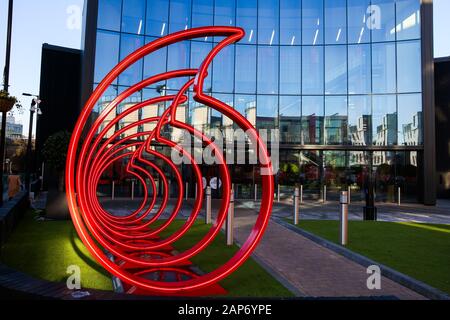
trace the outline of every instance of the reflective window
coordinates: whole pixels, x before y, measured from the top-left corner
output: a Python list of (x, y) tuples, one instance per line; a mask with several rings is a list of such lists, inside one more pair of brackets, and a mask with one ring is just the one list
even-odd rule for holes
[(235, 53), (234, 46), (228, 46), (220, 51), (214, 59), (213, 64), (213, 92), (234, 92), (234, 63)]
[(420, 0), (397, 0), (397, 24), (396, 26), (397, 36), (397, 40), (416, 39), (420, 38)]
[[(168, 71), (178, 70), (185, 69), (189, 68), (189, 62), (190, 42), (184, 41), (185, 42), (180, 42), (173, 44), (168, 47)], [(175, 78), (173, 79), (169, 79), (167, 82), (168, 89), (176, 90), (181, 88), (185, 84), (187, 80), (186, 78)]]
[(347, 94), (347, 46), (325, 46), (325, 94)]
[(214, 8), (212, 2), (209, 0), (193, 0), (192, 5), (192, 27), (196, 27), (209, 26), (213, 25), (214, 17), (213, 12)]
[(352, 201), (365, 201), (365, 196), (364, 192), (366, 185), (366, 179), (370, 171), (370, 163), (371, 153), (364, 151), (348, 151), (349, 163), (348, 183), (351, 187), (351, 197)]
[(369, 21), (371, 21), (372, 40), (374, 42), (395, 41), (395, 2), (391, 0), (372, 0), (372, 4), (370, 12)]
[(418, 146), (423, 145), (423, 123), (422, 102), (422, 98), (420, 94), (407, 94), (398, 96), (398, 122), (399, 130), (398, 137), (399, 145), (412, 146)]
[(347, 19), (346, 0), (325, 0), (325, 44), (342, 44), (346, 43), (347, 39)]
[[(119, 60), (119, 51), (120, 35), (117, 33), (105, 31), (98, 31), (97, 34), (96, 57), (95, 62), (95, 70), (94, 81), (98, 83), (102, 81), (105, 76), (110, 72), (112, 68), (118, 64)], [(117, 83), (117, 80), (112, 83)]]
[(208, 107), (193, 100), (193, 96), (194, 95), (190, 94), (189, 113), (189, 123), (196, 129), (200, 131), (207, 132), (208, 128), (209, 116), (209, 109)]
[(349, 94), (367, 94), (371, 92), (372, 79), (371, 70), (371, 48), (369, 44), (363, 44), (361, 45), (350, 45), (348, 48), (348, 90)]
[(301, 96), (280, 96), (280, 106), (279, 110), (280, 124), (280, 139), (282, 143), (295, 144), (301, 143)]
[(258, 93), (270, 94), (274, 94), (278, 93), (278, 72), (279, 52), (278, 47), (260, 46), (258, 49)]
[(147, 11), (146, 34), (154, 36), (164, 36), (168, 34), (168, 30), (169, 28), (168, 24), (169, 2), (165, 0), (147, 0)]
[(191, 0), (170, 0), (170, 34), (178, 31), (185, 30), (191, 27)]
[[(206, 42), (201, 42), (191, 41), (191, 62), (190, 67), (194, 69), (199, 69), (201, 65), (204, 61), (207, 56), (211, 51), (213, 46), (212, 43)], [(211, 81), (212, 77), (212, 73), (211, 71), (212, 67), (210, 67), (208, 71), (208, 76), (205, 80), (204, 85), (204, 91), (208, 92), (212, 92), (212, 85)]]
[(120, 31), (121, 16), (122, 4), (122, 0), (99, 0), (98, 7), (99, 5), (98, 12), (99, 12), (98, 17), (98, 23), (97, 21), (98, 28), (116, 31)]
[[(167, 48), (162, 48), (148, 55), (144, 59), (144, 78), (148, 78), (166, 72)], [(158, 38), (146, 37), (146, 43), (149, 43)], [(153, 85), (154, 86), (161, 85), (161, 83)]]
[(367, 146), (371, 145), (372, 137), (371, 139), (372, 123), (372, 115), (371, 100), (370, 96), (350, 96), (348, 102), (348, 139), (351, 145), (358, 146)]
[(319, 96), (303, 96), (302, 99), (302, 144), (323, 144), (323, 130), (324, 108), (324, 102), (323, 97)]
[(235, 91), (238, 93), (256, 93), (256, 46), (238, 45), (236, 47), (236, 78)]
[(301, 45), (301, 0), (281, 0), (280, 3), (280, 44), (285, 45)]
[(321, 46), (307, 46), (302, 48), (302, 94), (324, 94), (324, 48)]
[(372, 175), (374, 178), (374, 184), (377, 202), (394, 202), (395, 198), (395, 152), (389, 151), (379, 151), (373, 152), (372, 161)]
[[(143, 59), (139, 60), (123, 72), (119, 77), (119, 84), (121, 85), (130, 86), (139, 82), (142, 80), (143, 68)], [(120, 59), (122, 60), (130, 54), (138, 49), (144, 45), (144, 37), (136, 35), (122, 34), (121, 36), (121, 40)]]
[(275, 45), (279, 44), (279, 0), (259, 0), (258, 3), (259, 4), (258, 11), (258, 32), (259, 30), (258, 39), (258, 43), (263, 44)]
[(346, 161), (347, 157), (346, 155), (346, 151), (323, 151), (323, 177), (324, 183), (327, 187), (327, 198), (335, 201), (339, 199), (341, 190), (345, 188), (347, 183), (346, 179), (347, 165)]
[(253, 95), (236, 95), (235, 98), (235, 109), (240, 113), (254, 126), (256, 126), (256, 97)]
[[(212, 61), (204, 87), (205, 92), (233, 106), (258, 128), (280, 128), (282, 143), (315, 145), (389, 146), (398, 145), (418, 146), (423, 145), (421, 52), (420, 31), (420, 0), (166, 0), (99, 0), (99, 8), (94, 83), (99, 83), (120, 60), (143, 45), (171, 33), (202, 26), (237, 26), (243, 28), (246, 35), (238, 44), (224, 48)], [(191, 68), (198, 69), (216, 42), (224, 37), (206, 37), (174, 44), (148, 55), (124, 71), (113, 84), (112, 90), (122, 90), (146, 78), (169, 71)], [(214, 127), (231, 129), (237, 125), (216, 111), (195, 102), (191, 93), (189, 104), (185, 106), (185, 118), (209, 130)], [(175, 93), (190, 79), (185, 76), (154, 84), (143, 91), (144, 97)], [(374, 155), (374, 168), (396, 161), (388, 152), (354, 152), (352, 157), (363, 163), (367, 163), (367, 156)], [(157, 107), (161, 113), (168, 106), (164, 103)], [(417, 153), (411, 155), (411, 163), (417, 162)], [(325, 171), (317, 174), (323, 179)], [(317, 154), (323, 161), (322, 151)], [(323, 171), (323, 163), (317, 164)]]
[(284, 46), (280, 48), (280, 94), (301, 94), (301, 47), (293, 46)]
[(304, 45), (314, 45), (323, 44), (323, 40), (324, 34), (323, 30), (324, 26), (324, 11), (323, 0), (303, 0), (302, 15), (302, 22), (303, 30), (302, 41)]
[(249, 43), (253, 44), (256, 43), (258, 35), (257, 30), (257, 4), (258, 0), (237, 0), (237, 9), (236, 25), (244, 29), (246, 36), (240, 43), (244, 44)]
[(368, 18), (367, 12), (370, 5), (370, 0), (348, 0), (348, 43), (365, 43), (370, 42), (370, 30), (368, 26), (371, 26), (370, 21)]
[(125, 32), (137, 34), (139, 35), (144, 34), (145, 28), (145, 16), (146, 0), (127, 0), (123, 2), (122, 25), (122, 31)]
[(419, 41), (408, 41), (406, 42), (399, 42), (397, 46), (397, 59), (398, 81), (398, 92), (419, 92), (422, 90), (421, 71), (421, 45)]
[(325, 138), (324, 144), (329, 145), (341, 145), (346, 143), (347, 141), (348, 114), (347, 111), (347, 96), (330, 96), (325, 98), (325, 121), (324, 126), (325, 134), (324, 138)]
[[(211, 113), (210, 117), (211, 129), (217, 129), (222, 130), (221, 134), (231, 142), (234, 134), (234, 125), (232, 120), (216, 110), (211, 107)], [(233, 108), (234, 104), (234, 96), (231, 94), (224, 94), (214, 93), (213, 97), (221, 101), (229, 106)], [(213, 131), (211, 135), (213, 137), (215, 137), (216, 132)]]
[(379, 44), (372, 44), (372, 67), (373, 89), (373, 93), (392, 93), (396, 92), (396, 74), (395, 43), (381, 43)]
[[(278, 113), (278, 96), (272, 96), (266, 95), (268, 96), (257, 96), (257, 118), (256, 122), (257, 126), (257, 129), (273, 129), (277, 127)], [(270, 132), (268, 132), (268, 137), (270, 137)]]
[(373, 119), (372, 117), (373, 125), (373, 144), (377, 146), (389, 146), (397, 144), (397, 120), (396, 95), (382, 95), (380, 96), (374, 96), (372, 101), (373, 105)]
[(236, 12), (235, 4), (236, 0), (215, 0), (214, 24), (217, 26), (234, 26), (235, 24), (235, 10)]

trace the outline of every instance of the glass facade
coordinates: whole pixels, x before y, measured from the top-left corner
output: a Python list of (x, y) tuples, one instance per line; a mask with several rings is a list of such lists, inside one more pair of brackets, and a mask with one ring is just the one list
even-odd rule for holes
[[(278, 183), (290, 184), (315, 180), (310, 189), (320, 193), (322, 185), (329, 185), (331, 190), (337, 190), (342, 185), (352, 185), (358, 190), (363, 184), (357, 176), (369, 169), (376, 176), (379, 168), (396, 173), (388, 180), (397, 185), (399, 180), (396, 176), (399, 166), (420, 166), (417, 155), (423, 144), (423, 114), (422, 110), (420, 0), (126, 0), (99, 0), (94, 82), (98, 83), (118, 61), (142, 45), (167, 34), (193, 27), (208, 26), (237, 26), (245, 29), (246, 35), (242, 41), (222, 51), (213, 62), (205, 87), (208, 92), (235, 108), (259, 129), (279, 129), (281, 148), (290, 154), (280, 158), (281, 170), (278, 176)], [(109, 94), (113, 96), (127, 87), (157, 73), (184, 68), (198, 68), (203, 59), (220, 39), (209, 37), (176, 44), (154, 53), (126, 70), (116, 81)], [(208, 127), (225, 127), (228, 122), (191, 99), (186, 106), (186, 121)], [(185, 83), (185, 79), (175, 79), (144, 90), (135, 97), (136, 102), (153, 95), (169, 94)], [(298, 168), (297, 179), (284, 179), (283, 164), (294, 163)], [(313, 147), (317, 146), (318, 151), (298, 152), (290, 149), (292, 145)], [(409, 150), (393, 151), (389, 148), (408, 146)], [(367, 151), (355, 151), (355, 147), (367, 147)], [(416, 155), (411, 155), (410, 147), (417, 147)], [(341, 147), (341, 151), (332, 151), (333, 147)], [(381, 147), (386, 147), (386, 151), (377, 151)], [(370, 147), (379, 148), (371, 152)]]

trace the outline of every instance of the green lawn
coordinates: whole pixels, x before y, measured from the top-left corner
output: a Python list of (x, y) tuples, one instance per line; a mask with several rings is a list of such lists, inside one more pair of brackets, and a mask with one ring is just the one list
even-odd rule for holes
[[(113, 290), (110, 275), (101, 268), (92, 258), (78, 237), (70, 221), (38, 222), (34, 220), (36, 213), (28, 212), (8, 242), (1, 250), (0, 262), (34, 277), (56, 282), (64, 282), (67, 278), (66, 270), (69, 265), (77, 265), (81, 268), (82, 282), (83, 288)], [(234, 297), (292, 297), (291, 293), (278, 282), (251, 258), (235, 273), (220, 284)], [(222, 234), (207, 249), (191, 261), (207, 273), (229, 259), (238, 250), (237, 246), (231, 247), (224, 246), (225, 240)], [(210, 228), (202, 223), (198, 223), (188, 232), (187, 236), (173, 245), (178, 251), (182, 251), (194, 245)], [(182, 222), (177, 221), (171, 225), (166, 234), (173, 232)]]
[[(450, 293), (450, 225), (440, 225), (409, 223), (371, 222), (349, 221), (349, 249), (426, 283), (445, 292)], [(333, 242), (338, 243), (339, 231), (339, 221), (301, 221), (299, 227), (314, 234)]]

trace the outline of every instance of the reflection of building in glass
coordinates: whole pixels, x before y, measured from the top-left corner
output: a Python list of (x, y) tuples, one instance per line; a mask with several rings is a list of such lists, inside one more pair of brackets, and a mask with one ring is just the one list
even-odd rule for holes
[(287, 144), (294, 144), (298, 143), (298, 141), (299, 137), (297, 133), (301, 131), (301, 118), (300, 116), (294, 117), (296, 116), (283, 116), (280, 121), (280, 140)]
[(347, 116), (335, 115), (325, 117), (325, 139), (324, 143), (327, 145), (340, 145), (345, 144), (347, 136), (348, 119)]
[(372, 120), (370, 115), (364, 115), (358, 118), (357, 126), (350, 126), (349, 129), (350, 141), (352, 145), (357, 146), (366, 146), (370, 145), (371, 138), (370, 134), (370, 130), (372, 126)]
[(405, 145), (410, 146), (422, 145), (423, 143), (422, 136), (423, 138), (422, 131), (423, 126), (422, 122), (423, 116), (422, 117), (422, 112), (418, 112), (413, 116), (413, 120), (411, 123), (407, 124), (403, 124), (403, 140), (405, 144)]
[[(87, 21), (85, 33), (85, 56), (94, 58), (85, 60), (85, 70), (91, 70), (84, 91), (86, 96), (120, 60), (146, 43), (174, 32), (200, 26), (237, 26), (245, 29), (246, 35), (238, 44), (222, 51), (213, 62), (204, 86), (209, 94), (233, 107), (259, 129), (278, 129), (280, 133), (280, 147), (289, 154), (284, 161), (290, 163), (289, 184), (306, 176), (307, 165), (311, 177), (317, 173), (319, 185), (326, 182), (331, 170), (342, 173), (335, 165), (349, 167), (352, 158), (351, 172), (363, 170), (354, 167), (390, 163), (395, 166), (395, 158), (385, 154), (400, 152), (420, 155), (424, 151), (425, 113), (433, 107), (425, 103), (422, 87), (423, 63), (430, 63), (422, 53), (422, 48), (432, 47), (427, 33), (421, 31), (432, 20), (421, 13), (421, 0), (385, 0), (376, 2), (383, 14), (378, 17), (372, 16), (371, 1), (279, 0), (228, 0), (214, 1), (192, 0), (94, 0), (88, 2), (86, 10)], [(113, 96), (134, 84), (156, 74), (181, 69), (198, 68), (220, 39), (215, 36), (175, 44), (153, 53), (121, 74), (105, 94)], [(188, 105), (176, 116), (207, 133), (219, 128), (228, 140), (234, 124), (222, 115), (194, 101), (190, 91)], [(159, 88), (164, 87), (163, 95), (174, 95), (188, 79), (180, 78), (166, 81), (143, 89), (137, 96), (137, 102), (162, 94)], [(313, 169), (311, 162), (301, 162), (296, 151), (306, 147), (312, 151), (306, 157), (320, 165)], [(336, 153), (327, 156), (343, 158), (332, 162), (324, 173), (324, 151)], [(433, 167), (416, 160), (417, 172), (426, 178), (429, 174), (423, 170)], [(149, 108), (142, 117), (161, 115), (159, 108)], [(362, 187), (362, 175), (358, 172), (360, 179), (352, 179)], [(246, 179), (239, 182), (252, 185), (256, 181)], [(429, 194), (426, 198), (432, 203), (433, 195)], [(173, 138), (178, 139), (178, 133), (171, 132)], [(369, 22), (376, 23), (376, 28), (368, 26)], [(131, 116), (123, 122), (134, 121)]]
[(395, 113), (393, 114), (387, 114), (383, 117), (381, 125), (377, 126), (374, 141), (374, 145), (379, 146), (387, 146), (394, 145), (396, 141), (397, 137), (396, 123), (397, 119), (397, 114)]

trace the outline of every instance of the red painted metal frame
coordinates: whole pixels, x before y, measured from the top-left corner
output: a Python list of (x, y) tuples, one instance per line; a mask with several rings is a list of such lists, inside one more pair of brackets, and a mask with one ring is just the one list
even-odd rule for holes
[[(225, 47), (241, 40), (245, 34), (242, 29), (231, 27), (204, 27), (178, 32), (152, 42), (132, 53), (117, 65), (98, 86), (84, 107), (76, 125), (68, 151), (66, 171), (66, 186), (68, 203), (74, 225), (80, 238), (93, 256), (106, 270), (123, 281), (142, 290), (163, 295), (187, 295), (191, 292), (206, 289), (235, 272), (249, 257), (260, 241), (267, 227), (273, 204), (274, 186), (271, 161), (265, 145), (252, 125), (242, 115), (226, 104), (204, 93), (203, 88), (208, 69), (216, 55)], [(187, 91), (193, 87), (195, 101), (218, 110), (249, 134), (249, 138), (256, 143), (259, 153), (259, 167), (265, 169), (268, 174), (261, 176), (263, 196), (258, 218), (249, 237), (236, 254), (222, 266), (207, 274), (176, 282), (153, 281), (141, 277), (141, 273), (131, 273), (106, 257), (105, 250), (112, 254), (117, 260), (152, 270), (173, 270), (204, 250), (217, 236), (228, 214), (231, 185), (230, 175), (222, 154), (215, 144), (201, 132), (186, 124), (176, 120), (176, 108), (187, 101)], [(156, 260), (141, 256), (138, 252), (157, 252), (163, 250), (184, 236), (196, 221), (203, 202), (202, 174), (199, 166), (192, 155), (174, 142), (161, 135), (162, 128), (167, 125), (186, 131), (202, 141), (213, 150), (219, 161), (219, 168), (225, 192), (215, 222), (210, 230), (198, 243), (188, 250), (173, 256), (162, 253)], [(208, 55), (198, 70), (192, 69), (172, 71), (146, 79), (123, 92), (102, 111), (91, 127), (86, 128), (86, 124), (96, 104), (113, 81), (132, 64), (153, 52), (178, 42), (203, 37), (224, 37)], [(117, 217), (103, 209), (97, 197), (97, 188), (101, 175), (112, 163), (126, 158), (130, 160), (125, 170), (142, 184), (145, 196), (139, 208), (126, 217)], [(197, 196), (190, 216), (182, 227), (166, 239), (159, 238), (159, 234), (173, 222), (180, 210), (184, 191), (181, 175), (172, 160), (152, 149), (152, 142), (163, 144), (179, 152), (190, 160), (197, 183)], [(105, 128), (101, 127), (108, 115), (130, 96), (148, 86), (175, 77), (190, 78), (177, 95), (154, 98), (135, 105), (117, 116)], [(176, 203), (169, 218), (160, 227), (152, 227), (165, 209), (168, 201), (168, 182), (162, 170), (145, 158), (143, 154), (149, 154), (167, 164), (174, 173), (179, 192)], [(123, 128), (107, 139), (105, 135), (124, 117), (143, 108), (153, 107), (158, 103), (172, 102), (162, 116), (142, 120)], [(154, 216), (146, 221), (157, 200), (155, 180), (151, 172), (156, 172), (163, 184), (163, 200), (160, 208)], [(154, 130), (128, 135), (121, 140), (121, 135), (134, 128), (151, 122), (155, 126)], [(152, 188), (153, 194), (151, 200), (146, 196)], [(150, 181), (151, 189), (147, 188), (146, 179)]]

